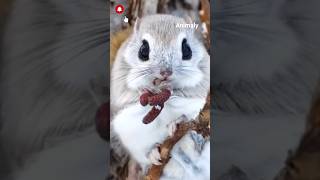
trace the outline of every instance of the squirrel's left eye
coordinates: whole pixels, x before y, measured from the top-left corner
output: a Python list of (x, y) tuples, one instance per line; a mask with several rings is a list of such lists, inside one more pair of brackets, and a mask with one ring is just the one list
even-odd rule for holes
[(139, 58), (143, 61), (145, 61), (149, 60), (149, 54), (150, 50), (149, 48), (149, 44), (145, 39), (144, 41), (143, 39), (142, 44), (139, 50), (139, 55), (138, 53)]
[(189, 45), (188, 44), (186, 39), (183, 39), (182, 44), (182, 59), (185, 60), (190, 60), (192, 56), (192, 51)]

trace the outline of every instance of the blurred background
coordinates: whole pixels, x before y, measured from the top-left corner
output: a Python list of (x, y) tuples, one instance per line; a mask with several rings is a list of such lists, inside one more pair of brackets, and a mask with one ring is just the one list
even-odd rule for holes
[[(214, 95), (214, 121), (213, 176), (217, 179), (237, 179), (266, 180), (273, 179), (286, 164), (287, 159), (296, 149), (305, 130), (307, 117), (316, 85), (319, 80), (320, 60), (320, 37), (317, 33), (320, 29), (319, 19), (320, 15), (316, 8), (320, 5), (319, 1), (313, 0), (307, 2), (299, 0), (241, 0), (237, 1), (229, 0), (217, 0), (212, 4), (213, 38), (213, 61), (211, 69), (212, 75), (211, 82)], [(290, 163), (292, 174), (309, 168), (300, 164)], [(288, 179), (306, 179), (310, 177), (297, 177)], [(314, 148), (319, 144), (313, 141)], [(311, 180), (319, 177), (314, 174)], [(313, 157), (317, 159), (316, 152)]]
[[(110, 30), (111, 34), (114, 34), (133, 25), (137, 17), (142, 17), (147, 15), (156, 14), (169, 14), (180, 17), (185, 18), (189, 18), (196, 23), (200, 25), (198, 29), (200, 36), (202, 33), (201, 41), (202, 39), (209, 50), (209, 43), (210, 39), (209, 35), (210, 27), (210, 0), (195, 0), (179, 1), (173, 0), (169, 1), (163, 0), (154, 0), (146, 1), (142, 0), (138, 1), (132, 0), (124, 0), (116, 1), (112, 0), (110, 8)], [(124, 4), (126, 11), (121, 15), (117, 14), (114, 9), (119, 4)], [(123, 19), (125, 15), (129, 19), (129, 23), (124, 23)]]
[(108, 30), (109, 24), (108, 1), (95, 0), (91, 1), (55, 0), (40, 1), (36, 0), (17, 0), (9, 1), (5, 0), (0, 2), (1, 25), (0, 29), (1, 33), (0, 100), (1, 113), (0, 122), (0, 180), (22, 179), (26, 180), (47, 179), (55, 180), (60, 179), (105, 179), (107, 171), (107, 146), (105, 141), (101, 139), (96, 130), (95, 117), (98, 109), (108, 98), (107, 89), (109, 35)]

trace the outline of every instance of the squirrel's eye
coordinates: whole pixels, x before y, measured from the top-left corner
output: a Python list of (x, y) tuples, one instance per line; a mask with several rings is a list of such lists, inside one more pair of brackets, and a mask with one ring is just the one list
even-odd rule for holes
[(145, 40), (144, 41), (143, 39), (142, 44), (139, 50), (139, 54), (138, 55), (141, 60), (145, 61), (149, 60), (149, 53), (150, 51), (148, 42)]
[(183, 39), (182, 44), (182, 59), (185, 60), (190, 60), (192, 56), (192, 52), (190, 46), (188, 44), (186, 39)]

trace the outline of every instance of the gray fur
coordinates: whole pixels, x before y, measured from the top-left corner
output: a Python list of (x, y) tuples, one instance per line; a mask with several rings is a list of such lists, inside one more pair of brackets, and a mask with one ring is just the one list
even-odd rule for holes
[[(55, 146), (61, 142), (80, 135), (95, 133), (94, 126), (94, 119), (95, 113), (100, 103), (106, 100), (107, 73), (108, 27), (107, 5), (105, 1), (96, 0), (92, 1), (56, 0), (41, 1), (33, 0), (18, 0), (13, 3), (13, 8), (6, 27), (3, 44), (4, 50), (1, 68), (1, 126), (0, 147), (3, 152), (0, 156), (5, 156), (7, 161), (0, 161), (3, 166), (10, 167), (10, 171), (23, 167), (27, 159), (39, 151)], [(63, 159), (64, 154), (59, 157)], [(105, 144), (101, 140), (101, 145)], [(101, 154), (102, 158), (106, 154)]]
[(272, 179), (283, 166), (288, 150), (293, 148), (297, 145), (305, 126), (305, 118), (310, 105), (311, 96), (320, 75), (320, 39), (318, 35), (320, 31), (318, 7), (320, 2), (316, 0), (305, 1), (301, 0), (270, 0), (266, 1), (258, 0), (218, 0), (212, 2), (213, 17), (212, 22), (214, 59), (211, 70), (213, 75), (211, 79), (215, 105), (212, 116), (215, 120), (213, 164), (212, 170), (214, 180), (229, 173), (234, 165), (240, 168), (243, 173), (239, 173), (234, 176), (226, 176), (236, 179)]
[(288, 113), (299, 113), (307, 111), (312, 92), (319, 77), (320, 68), (319, 39), (318, 32), (320, 28), (319, 23), (311, 21), (318, 18), (318, 14), (314, 13), (319, 2), (315, 0), (308, 2), (305, 6), (301, 0), (292, 1), (286, 0), (257, 1), (245, 0), (237, 1), (228, 0), (224, 1), (217, 1), (213, 6), (213, 41), (214, 59), (212, 66), (213, 77), (211, 80), (215, 95), (216, 101), (217, 109), (227, 112), (234, 111), (256, 114), (269, 113), (275, 114)]

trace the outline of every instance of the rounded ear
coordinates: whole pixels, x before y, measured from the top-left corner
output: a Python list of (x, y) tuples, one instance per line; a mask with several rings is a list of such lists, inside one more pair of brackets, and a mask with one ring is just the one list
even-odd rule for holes
[[(196, 23), (195, 22), (195, 18), (192, 18), (190, 15), (186, 14), (184, 15), (183, 16), (184, 21), (185, 19), (185, 23), (190, 24)], [(193, 33), (197, 31), (198, 31), (199, 28), (195, 29), (191, 28), (192, 29), (187, 30)]]
[(188, 15), (184, 15), (183, 19), (187, 22), (185, 23), (192, 24), (193, 22), (192, 18)]
[(135, 21), (134, 28), (134, 33), (138, 32), (140, 25), (141, 21), (139, 17), (137, 17)]

